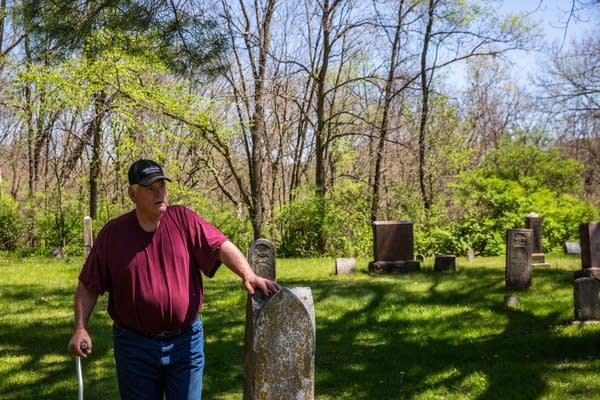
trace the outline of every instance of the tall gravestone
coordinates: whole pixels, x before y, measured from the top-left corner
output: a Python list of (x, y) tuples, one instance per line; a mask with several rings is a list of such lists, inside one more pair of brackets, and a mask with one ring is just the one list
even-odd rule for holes
[(532, 233), (531, 229), (510, 229), (506, 231), (506, 258), (505, 281), (506, 288), (510, 290), (523, 290), (530, 287), (532, 279), (532, 250), (533, 246)]
[(411, 221), (375, 221), (372, 223), (373, 235), (373, 250), (374, 260), (369, 263), (369, 270), (373, 272), (382, 273), (396, 273), (420, 271), (420, 263), (414, 259), (414, 247), (413, 226)]
[[(294, 288), (284, 288), (267, 298), (259, 292), (248, 298), (246, 319), (244, 375), (244, 400), (314, 400), (314, 383), (316, 324), (311, 289), (306, 287)], [(251, 267), (257, 274), (275, 280), (275, 251), (272, 242), (260, 238), (251, 245), (248, 256)]]
[(542, 228), (542, 217), (538, 214), (534, 212), (530, 212), (526, 217), (525, 224), (525, 229), (532, 229), (532, 262), (533, 266), (545, 266), (549, 265), (545, 262), (545, 255), (543, 251), (542, 242), (543, 229)]
[(596, 222), (590, 222), (579, 225), (580, 244), (580, 253), (582, 269), (574, 272), (574, 305), (575, 319), (582, 321), (600, 319), (600, 303), (599, 299), (600, 289), (600, 223)]

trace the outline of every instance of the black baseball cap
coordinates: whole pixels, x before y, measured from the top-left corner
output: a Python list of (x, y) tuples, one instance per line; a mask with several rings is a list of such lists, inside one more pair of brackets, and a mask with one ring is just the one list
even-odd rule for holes
[(157, 180), (166, 180), (170, 182), (172, 181), (165, 176), (160, 165), (154, 161), (145, 159), (139, 159), (130, 166), (128, 173), (128, 180), (130, 185), (138, 184), (144, 186), (149, 186)]

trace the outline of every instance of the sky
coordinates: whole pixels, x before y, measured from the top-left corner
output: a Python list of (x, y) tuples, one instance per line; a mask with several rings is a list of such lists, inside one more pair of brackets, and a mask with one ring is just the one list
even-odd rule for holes
[[(546, 42), (562, 45), (562, 49), (568, 49), (572, 40), (581, 38), (585, 35), (600, 34), (600, 4), (587, 7), (584, 12), (579, 12), (580, 18), (568, 19), (573, 0), (502, 0), (500, 11), (505, 12), (520, 13), (525, 11), (533, 21), (539, 21), (544, 33)], [(527, 82), (527, 76), (529, 71), (533, 72), (538, 68), (541, 55), (537, 52), (518, 52), (513, 55), (513, 60), (518, 64), (514, 71), (520, 81)], [(577, 4), (583, 2), (589, 4), (592, 0), (574, 0)]]

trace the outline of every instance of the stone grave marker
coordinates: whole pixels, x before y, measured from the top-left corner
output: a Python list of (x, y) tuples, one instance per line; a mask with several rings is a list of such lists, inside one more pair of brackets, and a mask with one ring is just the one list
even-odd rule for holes
[(523, 290), (530, 287), (532, 279), (532, 229), (510, 229), (506, 231), (506, 256), (505, 285), (508, 290)]
[(542, 217), (538, 214), (534, 212), (530, 212), (526, 217), (525, 224), (525, 229), (532, 229), (532, 262), (533, 266), (550, 266), (545, 261), (545, 254), (543, 253), (542, 242)]
[(588, 223), (580, 224), (579, 228), (580, 240), (582, 269), (596, 268), (600, 268), (600, 223), (596, 222), (590, 222)]
[[(314, 383), (316, 323), (311, 289), (306, 287), (294, 288), (283, 287), (280, 291), (267, 297), (258, 291), (252, 296), (248, 296), (246, 315), (244, 374), (244, 400), (314, 400)], [(273, 244), (265, 239), (259, 239), (250, 246), (248, 254), (249, 263), (256, 273), (270, 279), (275, 279), (275, 249)]]
[(398, 273), (420, 271), (420, 263), (414, 259), (414, 247), (413, 226), (411, 221), (375, 221), (372, 223), (373, 235), (373, 249), (374, 261), (369, 262), (369, 269), (371, 272), (384, 273)]
[(354, 258), (336, 258), (335, 265), (335, 270), (336, 275), (345, 274), (351, 274), (355, 272), (356, 270), (356, 259)]
[(566, 254), (573, 255), (580, 255), (581, 253), (581, 248), (578, 242), (565, 242), (564, 245), (564, 250)]
[(600, 320), (600, 281), (596, 279), (588, 277), (581, 277), (574, 280), (574, 311), (576, 320), (581, 321)]
[(456, 272), (456, 256), (452, 254), (440, 254), (435, 256), (434, 267), (434, 271), (441, 272), (445, 271), (449, 271)]

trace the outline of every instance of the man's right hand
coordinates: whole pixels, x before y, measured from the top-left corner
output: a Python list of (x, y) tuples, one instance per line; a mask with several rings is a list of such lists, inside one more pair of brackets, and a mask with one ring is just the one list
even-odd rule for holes
[[(75, 330), (70, 341), (68, 345), (68, 351), (73, 354), (80, 357), (85, 358), (92, 352), (92, 348), (93, 346), (91, 338), (86, 329), (80, 328)], [(82, 346), (83, 342), (87, 345)], [(84, 347), (84, 349), (81, 348)]]

